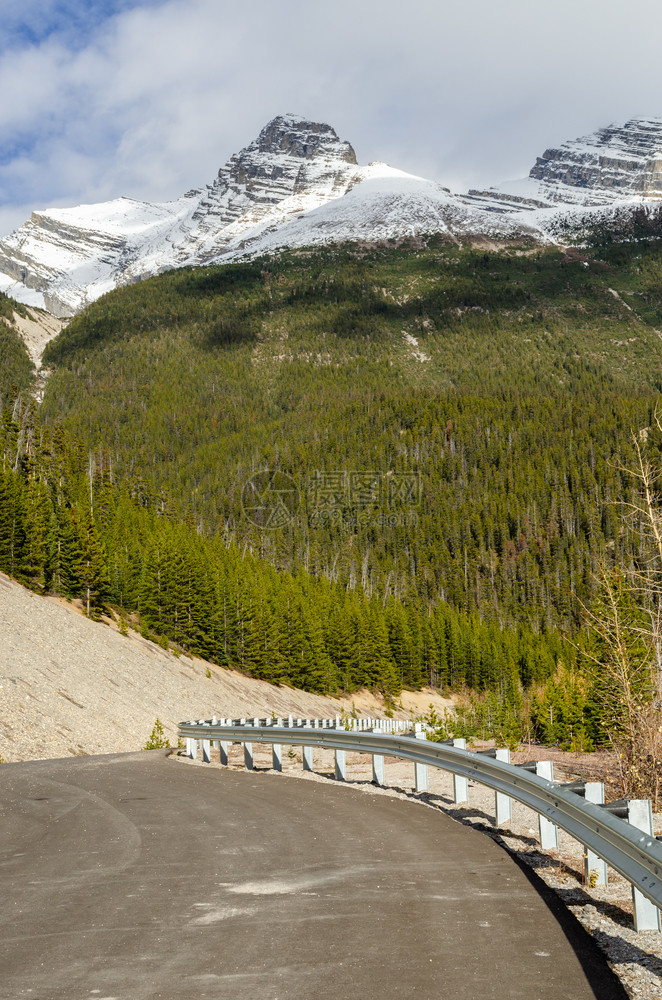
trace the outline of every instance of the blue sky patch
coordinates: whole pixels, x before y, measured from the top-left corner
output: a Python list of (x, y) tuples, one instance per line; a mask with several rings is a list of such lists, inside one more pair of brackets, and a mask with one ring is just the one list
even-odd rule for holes
[(74, 51), (84, 47), (109, 18), (135, 8), (157, 7), (165, 0), (24, 0), (5, 0), (2, 18), (2, 32), (0, 36), (0, 52), (39, 45), (55, 35)]

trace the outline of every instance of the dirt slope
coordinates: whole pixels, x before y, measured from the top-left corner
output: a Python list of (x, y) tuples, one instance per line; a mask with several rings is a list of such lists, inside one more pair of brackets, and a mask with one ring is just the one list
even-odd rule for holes
[[(184, 655), (178, 657), (132, 632), (124, 638), (113, 625), (92, 622), (70, 605), (60, 599), (35, 595), (0, 573), (0, 755), (8, 761), (139, 749), (146, 741), (157, 717), (161, 720), (172, 743), (176, 743), (175, 726), (180, 720), (216, 716), (247, 717), (268, 715), (333, 716), (344, 706), (367, 714), (384, 715), (376, 698), (365, 691), (345, 700), (322, 697), (285, 687), (277, 687)], [(446, 703), (432, 692), (425, 691), (403, 696), (399, 718), (425, 711), (431, 701), (438, 709)]]
[(41, 364), (41, 357), (46, 344), (57, 335), (66, 322), (43, 311), (27, 308), (28, 317), (23, 317), (18, 313), (14, 313), (14, 326), (23, 339), (33, 362), (38, 371)]

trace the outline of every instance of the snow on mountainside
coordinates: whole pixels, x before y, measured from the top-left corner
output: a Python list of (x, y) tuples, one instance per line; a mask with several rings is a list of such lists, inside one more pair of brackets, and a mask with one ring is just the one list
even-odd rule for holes
[(361, 177), (352, 145), (341, 141), (330, 126), (287, 115), (276, 118), (265, 127), (255, 141), (229, 159), (212, 184), (167, 204), (152, 204), (121, 198), (105, 204), (35, 212), (27, 223), (0, 242), (0, 289), (18, 300), (42, 306), (59, 315), (69, 315), (112, 288), (179, 265), (207, 263), (220, 257), (225, 246), (273, 214), (276, 223), (289, 214), (308, 211), (342, 194)]
[(445, 234), (455, 241), (468, 235), (500, 239), (515, 238), (524, 234), (537, 235), (532, 228), (521, 225), (520, 221), (480, 212), (467, 207), (440, 185), (392, 169), (383, 164), (373, 164), (362, 172), (361, 182), (355, 185), (345, 196), (292, 218), (286, 219), (277, 227), (263, 226), (259, 232), (253, 232), (228, 248), (233, 254), (271, 252), (284, 247), (304, 247), (318, 244), (365, 240), (373, 241), (394, 239), (434, 232)]
[(458, 196), (440, 185), (379, 163), (359, 166), (352, 146), (339, 138), (331, 126), (286, 114), (268, 123), (253, 142), (231, 157), (211, 184), (169, 203), (153, 204), (122, 198), (103, 204), (34, 212), (30, 220), (0, 242), (0, 289), (23, 303), (46, 308), (57, 316), (69, 316), (111, 289), (175, 267), (206, 264), (293, 247), (350, 240), (375, 241), (437, 232), (454, 241), (473, 239), (531, 239), (551, 243), (599, 218), (608, 220), (612, 205), (625, 210), (662, 201), (662, 120), (632, 120), (546, 151), (524, 180)]
[(172, 203), (152, 204), (121, 198), (98, 205), (34, 212), (28, 222), (0, 242), (0, 290), (25, 304), (43, 307), (57, 316), (70, 315), (118, 285), (130, 267), (153, 249), (163, 252), (170, 234), (194, 211), (198, 199), (188, 195)]

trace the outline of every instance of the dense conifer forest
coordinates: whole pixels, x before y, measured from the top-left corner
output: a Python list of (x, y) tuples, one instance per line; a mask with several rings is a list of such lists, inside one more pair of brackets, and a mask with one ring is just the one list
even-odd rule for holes
[(30, 390), (34, 377), (34, 368), (25, 344), (13, 325), (14, 314), (17, 313), (22, 316), (28, 315), (25, 308), (0, 292), (0, 397), (7, 399), (10, 390)]
[[(268, 680), (327, 692), (369, 686), (394, 701), (402, 688), (428, 684), (471, 693), (471, 704), (457, 724), (484, 731), (521, 732), (570, 745), (590, 745), (601, 737), (595, 693), (577, 663), (577, 647), (588, 641), (580, 606), (594, 600), (597, 563), (627, 567), (639, 558), (640, 537), (624, 522), (618, 505), (634, 488), (626, 473), (634, 432), (654, 458), (662, 446), (652, 421), (662, 382), (662, 253), (644, 240), (604, 245), (583, 251), (526, 247), (464, 249), (432, 239), (426, 245), (291, 252), (249, 263), (172, 272), (109, 294), (76, 317), (45, 351), (50, 377), (38, 411), (18, 360), (3, 376), (0, 487), (0, 567), (31, 586), (80, 598), (91, 616), (110, 606), (120, 618), (135, 617), (144, 633)], [(251, 498), (273, 482), (266, 470), (292, 485), (286, 508), (267, 524)], [(274, 493), (267, 490), (266, 516), (273, 513)]]

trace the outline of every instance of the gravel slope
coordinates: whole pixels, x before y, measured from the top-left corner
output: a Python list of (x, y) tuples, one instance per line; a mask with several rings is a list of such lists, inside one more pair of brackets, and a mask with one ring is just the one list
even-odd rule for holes
[[(383, 715), (375, 698), (365, 691), (345, 700), (322, 697), (286, 687), (276, 687), (186, 655), (178, 657), (132, 632), (124, 638), (113, 625), (89, 621), (75, 607), (57, 598), (38, 596), (0, 573), (0, 755), (7, 761), (138, 750), (147, 740), (157, 717), (162, 721), (171, 743), (176, 744), (176, 725), (180, 720), (212, 716), (248, 717), (269, 715), (332, 716), (345, 707)], [(431, 691), (403, 696), (401, 718), (425, 710), (431, 701), (438, 707), (447, 704)]]

